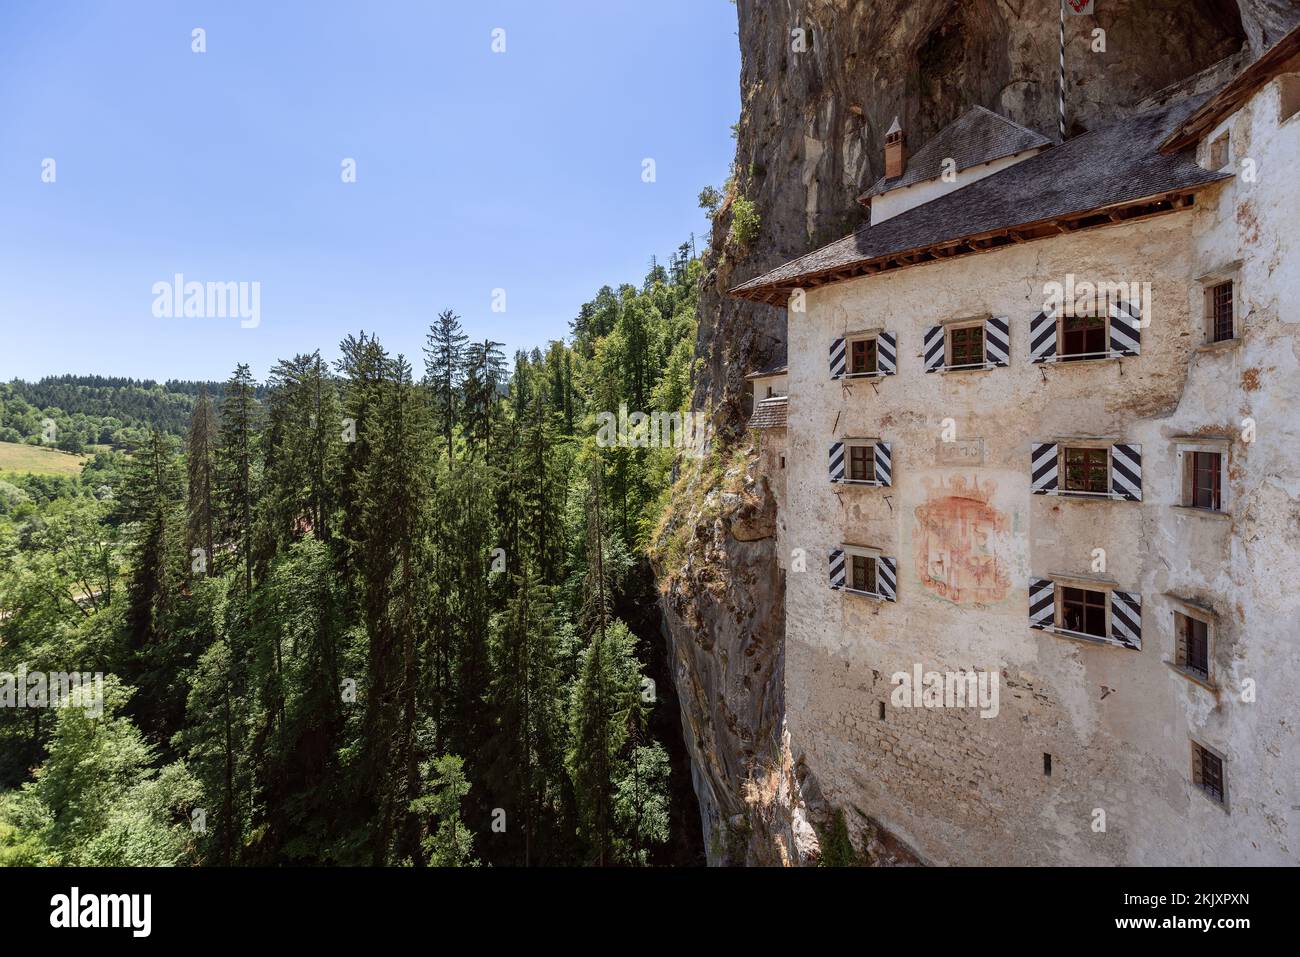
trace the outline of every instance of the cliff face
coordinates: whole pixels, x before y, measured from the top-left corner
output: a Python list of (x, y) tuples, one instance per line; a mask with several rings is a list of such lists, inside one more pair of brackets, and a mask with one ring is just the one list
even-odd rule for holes
[[(973, 105), (982, 105), (1049, 136), (1057, 133), (1056, 79), (1059, 7), (1053, 0), (738, 0), (742, 104), (733, 181), (716, 219), (700, 311), (694, 406), (710, 414), (714, 432), (709, 457), (683, 463), (684, 476), (663, 534), (679, 543), (655, 559), (711, 863), (803, 863), (816, 857), (817, 843), (808, 819), (820, 822), (827, 810), (818, 800), (815, 774), (783, 737), (783, 573), (777, 557), (775, 503), (756, 467), (751, 438), (746, 437), (745, 373), (785, 358), (785, 311), (726, 298), (726, 289), (849, 232), (866, 219), (854, 198), (883, 173), (883, 133), (898, 114), (913, 149)], [(1096, 0), (1095, 16), (1067, 18), (1068, 114), (1072, 133), (1119, 116), (1153, 93), (1242, 50), (1252, 56), (1276, 40), (1300, 15), (1294, 0)], [(737, 200), (752, 202), (762, 221), (756, 238), (743, 247), (727, 238)], [(884, 834), (871, 851), (881, 862), (896, 859), (902, 852)], [(1097, 29), (1103, 29), (1105, 52), (1095, 51)]]

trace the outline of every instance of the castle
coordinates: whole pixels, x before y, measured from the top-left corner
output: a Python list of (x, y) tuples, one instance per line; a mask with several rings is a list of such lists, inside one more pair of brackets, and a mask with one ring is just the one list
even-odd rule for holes
[[(788, 362), (754, 372), (753, 427), (762, 438), (761, 466), (778, 502), (779, 553), (786, 572), (785, 705), (790, 746), (856, 835), (886, 831), (930, 864), (1294, 864), (1300, 861), (1300, 466), (1300, 181), (1300, 30), (1293, 31), (1214, 92), (1173, 91), (1138, 114), (1058, 143), (980, 107), (957, 119), (911, 156), (900, 123), (886, 136), (885, 176), (862, 195), (871, 222), (851, 235), (734, 288), (733, 296), (788, 307)], [(898, 676), (925, 673), (995, 675), (999, 707), (897, 707)]]

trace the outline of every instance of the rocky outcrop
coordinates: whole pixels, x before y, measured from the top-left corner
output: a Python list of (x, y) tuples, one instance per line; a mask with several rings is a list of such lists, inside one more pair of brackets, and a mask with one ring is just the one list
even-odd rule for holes
[[(660, 549), (656, 564), (711, 862), (802, 863), (816, 859), (816, 837), (807, 822), (825, 813), (816, 797), (815, 770), (801, 766), (798, 743), (784, 739), (782, 690), (783, 580), (775, 541), (754, 514), (769, 509), (769, 496), (745, 447), (745, 372), (785, 359), (785, 311), (726, 298), (726, 289), (851, 231), (865, 220), (854, 199), (883, 172), (883, 135), (898, 114), (914, 147), (975, 104), (1055, 137), (1058, 6), (1044, 0), (738, 0), (742, 106), (733, 174), (715, 224), (701, 299), (694, 403), (713, 423), (710, 458), (731, 461), (735, 490), (725, 492), (726, 476), (702, 462), (683, 462), (685, 494), (676, 495), (664, 532), (678, 547)], [(1297, 4), (1288, 0), (1097, 0), (1095, 16), (1067, 19), (1070, 130), (1078, 131), (1121, 115), (1152, 94), (1233, 54), (1256, 55), (1297, 20)], [(733, 214), (742, 199), (760, 214), (757, 237), (742, 244), (729, 233)], [(879, 842), (881, 860), (906, 856), (884, 836)]]

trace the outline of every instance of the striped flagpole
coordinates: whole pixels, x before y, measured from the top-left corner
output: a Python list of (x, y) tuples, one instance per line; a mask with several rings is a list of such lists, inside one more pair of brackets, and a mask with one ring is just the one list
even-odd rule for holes
[(1065, 86), (1066, 81), (1065, 66), (1065, 21), (1066, 13), (1065, 6), (1066, 0), (1060, 0), (1059, 65), (1058, 101), (1059, 113), (1059, 132), (1061, 141), (1065, 141), (1066, 135)]

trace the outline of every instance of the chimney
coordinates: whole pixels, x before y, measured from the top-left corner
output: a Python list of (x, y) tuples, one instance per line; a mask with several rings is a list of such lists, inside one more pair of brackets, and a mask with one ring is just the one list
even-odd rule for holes
[(902, 176), (906, 165), (906, 137), (896, 116), (885, 137), (885, 176), (888, 180)]

